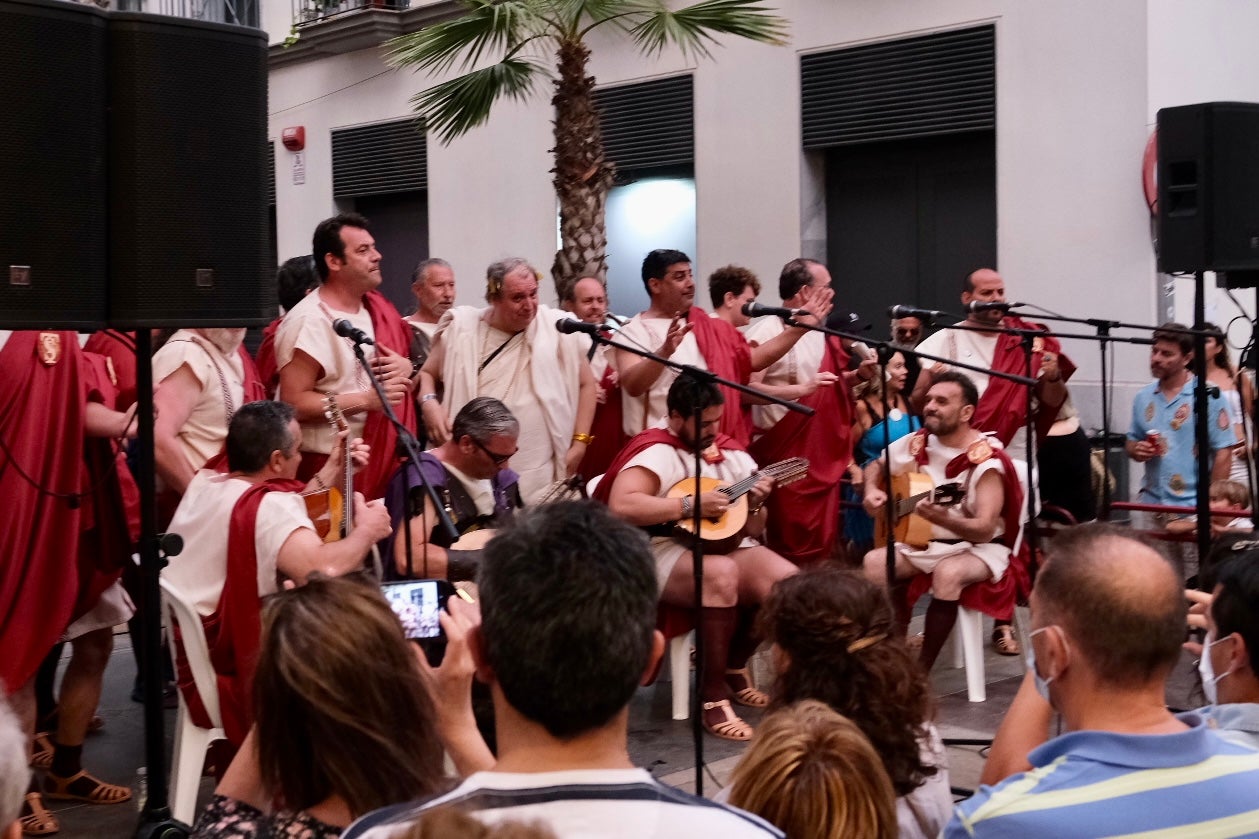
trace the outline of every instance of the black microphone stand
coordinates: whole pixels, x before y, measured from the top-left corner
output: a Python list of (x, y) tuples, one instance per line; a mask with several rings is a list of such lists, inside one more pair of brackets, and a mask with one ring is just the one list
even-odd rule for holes
[[(351, 339), (356, 357), (366, 374), (381, 404), (381, 410), (396, 430), (399, 445), (405, 449), (406, 454), (420, 479), (423, 488), (437, 515), (439, 524), (447, 533), (453, 542), (458, 540), (459, 532), (441, 504), (435, 490), (424, 475), (420, 465), (420, 451), (416, 437), (397, 417), (378, 378), (367, 361), (362, 343)], [(413, 552), (409, 528), (411, 494), (409, 485), (408, 464), (404, 463), (404, 485), (403, 515), (407, 522), (406, 557), (408, 572), (412, 572)], [(349, 457), (348, 444), (345, 457)]]
[[(691, 543), (694, 591), (693, 606), (696, 621), (695, 642), (695, 673), (696, 689), (692, 694), (691, 712), (695, 762), (695, 794), (703, 796), (703, 730), (701, 689), (704, 676), (704, 646), (701, 619), (703, 604), (702, 598), (703, 572), (702, 518), (700, 498), (703, 459), (701, 442), (702, 410), (697, 408), (692, 413), (693, 432), (692, 449), (695, 491), (693, 495)], [(590, 335), (595, 342), (654, 361), (694, 380), (723, 385), (799, 413), (813, 416), (814, 410), (797, 402), (782, 399), (691, 365), (680, 363), (641, 348), (612, 340), (596, 330), (578, 330)]]

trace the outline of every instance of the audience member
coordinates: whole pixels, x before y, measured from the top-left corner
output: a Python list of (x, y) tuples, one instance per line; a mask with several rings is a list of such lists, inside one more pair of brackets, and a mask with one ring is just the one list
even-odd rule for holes
[(492, 826), (484, 823), (458, 809), (451, 807), (440, 807), (427, 812), (414, 823), (411, 829), (401, 835), (400, 839), (558, 839), (557, 835), (542, 822), (504, 821)]
[(896, 794), (896, 817), (901, 837), (935, 837), (947, 821), (952, 805), (944, 748), (932, 720), (934, 709), (928, 682), (898, 630), (892, 612), (880, 588), (853, 572), (827, 565), (778, 582), (762, 608), (761, 625), (772, 650), (776, 678), (771, 694), (771, 709), (806, 700), (819, 700), (857, 725), (874, 746)]
[[(1168, 560), (1152, 548), (1104, 525), (1083, 525), (1056, 535), (1031, 595), (1030, 688), (1060, 714), (1067, 732), (1037, 747), (1025, 756), (1032, 769), (981, 789), (958, 807), (945, 833), (949, 837), (1040, 835), (1083, 837), (1146, 834), (1224, 836), (1249, 835), (1259, 830), (1259, 754), (1218, 737), (1199, 713), (1174, 714), (1165, 707), (1165, 681), (1179, 657), (1187, 617), (1179, 578)], [(1210, 651), (1209, 666), (1218, 661), (1222, 673), (1246, 658), (1236, 631)], [(1044, 713), (1015, 716), (1013, 706), (997, 739), (1031, 723), (1045, 736), (1048, 722)], [(1017, 748), (993, 744), (998, 755), (1020, 754)], [(1025, 732), (1012, 742), (1027, 743)], [(1217, 632), (1233, 626), (1217, 623)]]
[(276, 594), (265, 607), (252, 695), (256, 725), (220, 782), (213, 800), (199, 819), (193, 836), (232, 839), (258, 836), (335, 837), (358, 816), (378, 808), (439, 792), (448, 786), (443, 776), (442, 751), (433, 699), (427, 689), (415, 646), (408, 642), (394, 613), (376, 585), (364, 578), (315, 578), (302, 587)]
[(645, 769), (634, 769), (627, 752), (628, 704), (640, 681), (656, 666), (665, 642), (655, 629), (657, 582), (646, 537), (596, 502), (557, 502), (514, 517), (512, 524), (487, 545), (479, 576), (483, 623), (471, 632), (478, 677), (491, 685), (497, 721), (499, 753), (493, 771), (474, 773), (451, 793), (404, 809), (384, 810), (361, 819), (346, 832), (347, 839), (381, 839), (403, 835), (411, 822), (435, 807), (454, 806), (491, 825), (510, 819), (540, 820), (562, 837), (749, 837), (782, 836), (756, 817), (700, 799), (656, 782)]
[(788, 839), (845, 839), (849, 837), (892, 839), (898, 835), (894, 791), (880, 758), (860, 728), (821, 702), (808, 700), (778, 709), (766, 716), (752, 745), (735, 768), (731, 779), (729, 803), (758, 815), (783, 830)]
[(1204, 339), (1207, 363), (1207, 380), (1209, 384), (1215, 386), (1227, 406), (1236, 441), (1231, 453), (1229, 478), (1243, 485), (1250, 485), (1250, 466), (1245, 442), (1247, 438), (1246, 417), (1253, 416), (1254, 394), (1251, 380), (1234, 368), (1230, 357), (1227, 337), (1219, 327), (1209, 322), (1204, 322), (1201, 327), (1211, 333)]

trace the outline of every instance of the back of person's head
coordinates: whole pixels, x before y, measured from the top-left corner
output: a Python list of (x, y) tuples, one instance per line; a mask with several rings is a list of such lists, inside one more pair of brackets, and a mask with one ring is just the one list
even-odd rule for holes
[(254, 680), (254, 701), (261, 779), (287, 810), (304, 810), (335, 794), (343, 798), (354, 816), (438, 791), (442, 786), (442, 750), (434, 724), (434, 707), (419, 670), (414, 647), (405, 638), (395, 614), (374, 582), (356, 576), (312, 579), (306, 585), (274, 595), (264, 609), (262, 639)]
[(828, 565), (777, 581), (761, 608), (760, 625), (763, 636), (782, 651), (778, 675), (771, 692), (773, 708), (811, 699), (820, 700), (858, 725), (876, 748), (899, 796), (909, 793), (938, 770), (922, 760), (921, 744), (934, 709), (926, 677), (897, 629), (885, 591), (855, 572)]
[(1245, 484), (1238, 481), (1227, 479), (1221, 479), (1210, 482), (1209, 495), (1213, 502), (1218, 498), (1229, 506), (1238, 509), (1249, 509), (1251, 505), (1250, 490)]
[(308, 254), (287, 259), (277, 270), (276, 278), (278, 302), (287, 312), (301, 302), (307, 292), (316, 288), (319, 284), (319, 278), (312, 255)]
[(1198, 590), (1210, 592), (1216, 586), (1218, 567), (1237, 556), (1250, 556), (1259, 562), (1259, 541), (1253, 533), (1226, 532), (1213, 541), (1206, 557), (1200, 561), (1197, 582)]
[(1107, 524), (1091, 523), (1061, 530), (1047, 543), (1046, 560), (1037, 577), (1033, 598), (1038, 626), (1058, 625), (1067, 636), (1070, 649), (1085, 661), (1098, 683), (1121, 688), (1135, 688), (1147, 685), (1155, 678), (1164, 678), (1179, 657), (1185, 631), (1186, 611), (1182, 582), (1167, 559), (1154, 548)]
[(752, 745), (732, 773), (730, 804), (760, 816), (781, 829), (788, 839), (845, 839), (849, 837), (892, 839), (898, 831), (894, 788), (872, 744), (856, 725), (821, 702), (809, 700), (774, 710), (761, 721)]
[(482, 823), (472, 816), (454, 807), (442, 806), (425, 812), (407, 831), (396, 835), (398, 839), (558, 839), (557, 834), (541, 821), (529, 822), (510, 820), (490, 825)]
[(1217, 590), (1210, 608), (1216, 627), (1216, 641), (1234, 633), (1239, 634), (1245, 642), (1252, 674), (1259, 676), (1259, 550), (1253, 549), (1227, 560), (1219, 566), (1217, 573)]
[(478, 577), (482, 606), (481, 643), (483, 656), (507, 702), (524, 717), (544, 727), (555, 738), (568, 739), (603, 727), (627, 706), (646, 669), (653, 647), (658, 583), (646, 536), (592, 500), (543, 505), (514, 517), (512, 523), (486, 546)]
[(683, 374), (675, 379), (667, 392), (666, 401), (667, 410), (670, 415), (677, 414), (687, 420), (694, 415), (716, 405), (724, 404), (725, 399), (720, 389), (714, 383)]
[(18, 819), (30, 779), (30, 773), (27, 763), (27, 740), (17, 718), (4, 697), (4, 692), (0, 689), (0, 836), (7, 836), (11, 827)]
[(260, 400), (243, 405), (234, 415), (230, 423), (225, 445), (229, 469), (250, 475), (266, 466), (273, 451), (288, 451), (295, 443), (289, 425), (295, 418), (295, 410), (290, 404), (272, 400)]
[(497, 399), (490, 397), (476, 397), (465, 404), (456, 415), (452, 424), (452, 439), (459, 442), (466, 434), (479, 442), (484, 443), (497, 434), (516, 436), (520, 432), (519, 422), (505, 405)]

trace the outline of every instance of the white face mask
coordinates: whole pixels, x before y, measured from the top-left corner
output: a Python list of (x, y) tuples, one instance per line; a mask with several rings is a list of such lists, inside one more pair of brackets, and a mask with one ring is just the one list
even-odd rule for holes
[(1209, 633), (1204, 642), (1202, 653), (1198, 662), (1198, 668), (1205, 696), (1209, 704), (1213, 705), (1218, 704), (1218, 682), (1233, 672), (1231, 669), (1217, 676), (1214, 674), (1213, 665), (1210, 658), (1210, 649), (1228, 638), (1211, 640)]
[[(1033, 676), (1036, 691), (1046, 702), (1052, 705), (1049, 693), (1049, 686), (1056, 677), (1045, 678), (1040, 675), (1037, 669), (1034, 647), (1030, 640), (1035, 636), (1057, 626), (1051, 625), (1036, 629), (1028, 634), (1027, 653), (1026, 663)], [(1062, 643), (1066, 643), (1064, 638)]]

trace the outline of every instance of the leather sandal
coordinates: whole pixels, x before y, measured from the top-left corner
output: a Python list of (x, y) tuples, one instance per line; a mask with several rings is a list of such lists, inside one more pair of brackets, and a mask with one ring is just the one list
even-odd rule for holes
[(1016, 656), (1021, 653), (1021, 649), (1015, 636), (1013, 626), (1008, 624), (994, 626), (992, 637), (993, 648), (998, 654), (1006, 656)]
[[(726, 681), (736, 702), (746, 707), (763, 708), (768, 706), (770, 700), (768, 695), (754, 686), (748, 668), (728, 669), (726, 673)], [(735, 683), (743, 685), (739, 688)]]
[[(720, 738), (735, 741), (743, 742), (751, 739), (754, 729), (734, 712), (729, 700), (724, 700), (703, 703), (703, 727), (710, 733)], [(723, 718), (715, 723), (710, 723), (708, 711), (717, 710), (722, 710)]]
[(49, 769), (52, 765), (54, 749), (51, 739), (51, 733), (47, 731), (37, 733), (34, 737), (32, 755), (29, 764), (31, 768), (42, 769)]
[(19, 820), (23, 835), (32, 836), (50, 835), (60, 831), (60, 823), (44, 805), (41, 794), (37, 792), (30, 792), (25, 795), (25, 809), (29, 809), (29, 813), (20, 816)]
[(46, 776), (44, 785), (46, 796), (51, 800), (70, 800), (83, 801), (94, 804), (116, 804), (130, 800), (133, 792), (127, 787), (107, 783), (90, 775), (85, 770), (81, 770), (74, 775), (67, 778), (60, 777), (50, 772)]

